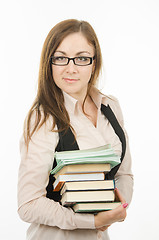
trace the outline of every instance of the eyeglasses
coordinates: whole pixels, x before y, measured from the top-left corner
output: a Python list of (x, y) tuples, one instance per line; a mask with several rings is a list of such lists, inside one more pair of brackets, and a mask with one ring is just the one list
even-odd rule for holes
[(91, 65), (94, 59), (95, 59), (95, 55), (94, 57), (86, 57), (84, 56), (71, 58), (67, 57), (57, 56), (52, 56), (50, 60), (53, 65), (64, 66), (69, 64), (70, 60), (72, 60), (73, 61), (75, 65), (82, 66), (84, 66)]

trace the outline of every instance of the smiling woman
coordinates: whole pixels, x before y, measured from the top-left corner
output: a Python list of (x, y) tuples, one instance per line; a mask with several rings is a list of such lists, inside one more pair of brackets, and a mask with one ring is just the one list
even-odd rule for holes
[[(20, 141), (21, 161), (19, 170), (18, 191), (18, 213), (23, 220), (31, 223), (27, 233), (27, 239), (32, 240), (38, 239), (43, 240), (51, 239), (58, 240), (84, 240), (109, 239), (107, 232), (108, 227), (115, 222), (123, 221), (126, 216), (126, 208), (132, 197), (133, 177), (131, 170), (131, 159), (127, 137), (124, 129), (122, 113), (118, 102), (116, 98), (103, 95), (95, 86), (101, 69), (102, 61), (100, 46), (96, 35), (92, 27), (88, 22), (70, 19), (61, 22), (51, 29), (44, 43), (42, 51), (39, 72), (38, 89), (36, 98), (27, 116), (24, 127), (24, 134)], [(53, 183), (55, 179), (50, 173), (51, 169), (55, 167), (57, 163), (53, 158), (56, 151), (87, 149), (102, 146), (110, 143), (114, 150), (121, 158), (122, 163), (107, 174), (104, 179), (114, 179), (119, 190), (115, 189), (116, 197), (122, 204), (114, 210), (107, 211), (96, 214), (84, 214), (76, 213), (70, 208), (66, 208), (60, 204), (61, 197), (59, 192), (53, 192)]]
[[(89, 99), (89, 92), (92, 86), (96, 85), (98, 78), (102, 65), (102, 56), (100, 47), (98, 39), (92, 27), (88, 22), (84, 21), (79, 21), (74, 19), (70, 19), (65, 21), (59, 22), (56, 26), (52, 28), (47, 37), (44, 43), (41, 55), (41, 59), (40, 63), (39, 72), (38, 87), (37, 96), (33, 105), (28, 115), (27, 119), (27, 123), (25, 135), (27, 145), (32, 135), (39, 125), (41, 126), (46, 120), (49, 113), (53, 118), (53, 124), (52, 129), (54, 129), (57, 122), (59, 123), (59, 130), (66, 130), (71, 127), (69, 116), (65, 107), (62, 89), (58, 86), (57, 81), (66, 85), (66, 81), (60, 81), (60, 76), (65, 69), (73, 71), (77, 71), (77, 73), (67, 73), (63, 78), (67, 79), (67, 83), (74, 79), (75, 81), (79, 81), (78, 73), (79, 68), (82, 75), (87, 74), (87, 80), (88, 84), (87, 89), (87, 93), (85, 96), (82, 106), (84, 112), (84, 104), (86, 101), (88, 95)], [(88, 66), (73, 66), (71, 61), (68, 66), (58, 66), (54, 65), (55, 57), (67, 57), (91, 57), (90, 65), (89, 63)], [(44, 118), (40, 124), (41, 117), (41, 112), (37, 110), (37, 116), (34, 128), (30, 129), (30, 123), (32, 115), (37, 109), (43, 108)], [(85, 103), (85, 111), (86, 113), (86, 104)], [(53, 107), (52, 102), (55, 102)], [(81, 78), (82, 82), (83, 82), (83, 77)], [(54, 76), (57, 75), (57, 78)]]

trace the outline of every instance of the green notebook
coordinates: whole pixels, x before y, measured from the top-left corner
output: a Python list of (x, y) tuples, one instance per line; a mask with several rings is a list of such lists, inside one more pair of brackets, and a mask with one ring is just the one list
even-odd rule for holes
[(119, 156), (115, 154), (113, 149), (112, 149), (110, 144), (108, 144), (100, 147), (82, 150), (67, 151), (55, 152), (55, 158), (57, 162), (57, 166), (49, 173), (54, 174), (55, 174), (66, 165), (77, 164), (86, 164), (90, 163), (94, 164), (99, 163), (109, 163), (111, 166), (111, 168), (115, 167), (116, 165), (120, 164), (120, 156)]

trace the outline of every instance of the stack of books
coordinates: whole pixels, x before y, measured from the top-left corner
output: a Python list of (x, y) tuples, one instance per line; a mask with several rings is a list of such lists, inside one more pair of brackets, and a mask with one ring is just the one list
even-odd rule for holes
[(68, 207), (72, 207), (75, 212), (97, 212), (106, 210), (110, 210), (115, 208), (121, 204), (120, 202), (115, 202), (115, 194), (114, 192), (115, 184), (114, 180), (105, 180), (105, 174), (107, 173), (114, 167), (120, 163), (120, 156), (116, 155), (110, 145), (103, 145), (105, 146), (90, 149), (82, 150), (55, 152), (55, 158), (57, 162), (57, 166), (51, 171), (51, 174), (54, 174), (55, 180), (53, 186), (55, 191), (60, 191), (61, 196), (61, 205)]

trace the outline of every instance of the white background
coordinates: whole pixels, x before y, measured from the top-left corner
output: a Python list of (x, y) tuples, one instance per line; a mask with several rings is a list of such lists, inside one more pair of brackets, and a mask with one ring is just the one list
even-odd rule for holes
[(159, 0), (100, 0), (96, 1), (90, 0), (61, 0), (57, 1), (49, 0), (41, 1), (43, 0), (6, 0), (0, 2), (0, 122), (0, 157), (1, 161), (0, 176), (0, 188), (1, 192), (0, 201), (0, 240), (7, 240), (13, 239), (20, 240), (25, 239), (25, 233), (29, 224), (22, 222), (19, 218), (17, 212), (17, 177), (20, 160), (19, 149), (19, 139), (22, 133), (23, 123), (25, 117), (34, 99), (36, 92), (39, 62), (42, 46), (47, 34), (56, 23), (67, 18), (75, 18), (89, 21), (96, 31), (102, 49), (104, 64), (104, 68), (101, 86), (104, 86), (102, 90), (105, 94), (111, 94), (117, 97), (121, 105), (125, 121), (125, 125), (129, 135), (131, 152), (133, 161), (133, 171), (135, 179), (134, 193), (133, 200), (128, 210), (128, 216), (124, 223), (117, 223), (110, 227), (109, 233), (112, 240), (118, 239), (127, 240), (148, 240), (150, 239), (155, 240), (159, 239), (159, 234), (158, 229), (159, 225), (158, 196), (158, 177), (159, 159), (158, 155), (159, 135), (159, 117), (158, 108), (159, 100), (158, 96), (159, 68)]

